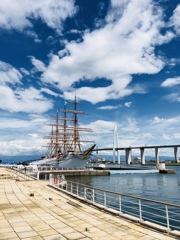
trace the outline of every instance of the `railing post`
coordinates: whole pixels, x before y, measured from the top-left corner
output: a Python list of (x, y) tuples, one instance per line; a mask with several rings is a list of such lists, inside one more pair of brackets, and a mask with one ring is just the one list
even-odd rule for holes
[(93, 190), (92, 201), (94, 202), (95, 199), (94, 196), (95, 198), (94, 189)]
[(86, 187), (84, 187), (84, 199), (86, 199)]
[(72, 194), (72, 182), (71, 184), (71, 190), (70, 190)]
[(52, 185), (53, 179), (53, 175), (51, 174), (49, 174), (49, 185)]
[(37, 180), (39, 180), (39, 170), (37, 173)]
[(77, 187), (76, 186), (77, 197), (79, 195), (78, 188), (78, 184), (76, 185)]
[(119, 195), (119, 208), (120, 214), (122, 212), (121, 207), (121, 195)]
[(166, 212), (166, 216), (167, 226), (168, 231), (170, 231), (169, 217), (168, 211), (168, 207), (169, 206), (165, 205)]
[(105, 208), (107, 204), (106, 201), (106, 192), (104, 192), (104, 204)]
[(139, 198), (139, 212), (140, 220), (142, 223), (142, 213), (141, 204), (141, 200)]

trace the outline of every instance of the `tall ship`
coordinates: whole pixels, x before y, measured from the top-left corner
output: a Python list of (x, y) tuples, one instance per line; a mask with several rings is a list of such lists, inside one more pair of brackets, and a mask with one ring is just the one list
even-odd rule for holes
[(93, 140), (88, 140), (83, 137), (83, 134), (92, 132), (92, 129), (79, 126), (78, 119), (78, 115), (88, 115), (87, 112), (80, 111), (76, 108), (78, 104), (76, 95), (73, 104), (73, 109), (67, 109), (67, 103), (65, 102), (63, 111), (61, 109), (62, 116), (59, 116), (58, 111), (54, 118), (54, 122), (47, 125), (51, 126), (51, 131), (49, 135), (44, 137), (44, 138), (49, 140), (47, 145), (42, 147), (47, 148), (48, 152), (47, 156), (43, 156), (41, 160), (37, 160), (30, 163), (30, 165), (48, 165), (65, 168), (85, 167), (86, 162), (89, 158), (92, 152), (96, 145)]

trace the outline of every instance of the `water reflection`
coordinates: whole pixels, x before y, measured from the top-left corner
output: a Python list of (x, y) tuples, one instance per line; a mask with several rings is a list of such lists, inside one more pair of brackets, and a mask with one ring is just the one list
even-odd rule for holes
[(145, 198), (153, 199), (176, 204), (180, 204), (179, 196), (180, 190), (180, 167), (175, 167), (176, 171), (176, 174), (161, 174), (157, 173), (151, 174), (124, 174), (120, 175), (100, 176), (91, 176), (67, 177), (69, 180), (82, 183), (88, 185), (111, 191), (132, 195), (139, 196)]

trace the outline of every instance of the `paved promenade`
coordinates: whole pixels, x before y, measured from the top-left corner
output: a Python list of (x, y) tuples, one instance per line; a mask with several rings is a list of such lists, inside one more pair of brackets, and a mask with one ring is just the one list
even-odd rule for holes
[(39, 240), (42, 239), (53, 240), (76, 239), (86, 240), (90, 239), (99, 240), (111, 240), (115, 239), (132, 240), (169, 240), (174, 238), (158, 232), (143, 227), (109, 214), (87, 205), (69, 197), (62, 193), (57, 192), (47, 186), (48, 183), (44, 181), (27, 181), (19, 178), (19, 180), (4, 168), (0, 168), (0, 240), (9, 239), (9, 240), (24, 239), (35, 239)]

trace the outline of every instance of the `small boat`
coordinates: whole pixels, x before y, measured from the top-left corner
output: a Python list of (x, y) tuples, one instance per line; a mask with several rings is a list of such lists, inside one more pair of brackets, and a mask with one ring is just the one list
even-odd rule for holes
[[(50, 166), (54, 166), (64, 168), (69, 168), (84, 167), (86, 162), (96, 145), (93, 140), (85, 140), (85, 138), (81, 138), (81, 134), (93, 131), (89, 128), (81, 127), (78, 124), (78, 115), (83, 115), (81, 114), (87, 115), (87, 113), (82, 111), (77, 110), (77, 105), (78, 103), (76, 97), (75, 97), (73, 109), (67, 109), (66, 107), (67, 103), (65, 102), (63, 111), (62, 109), (63, 116), (59, 116), (58, 111), (54, 122), (47, 125), (51, 126), (51, 131), (49, 135), (44, 137), (50, 141), (45, 147), (49, 150), (47, 156), (43, 156), (41, 160), (34, 161), (29, 164)], [(84, 149), (83, 147), (87, 147)]]

